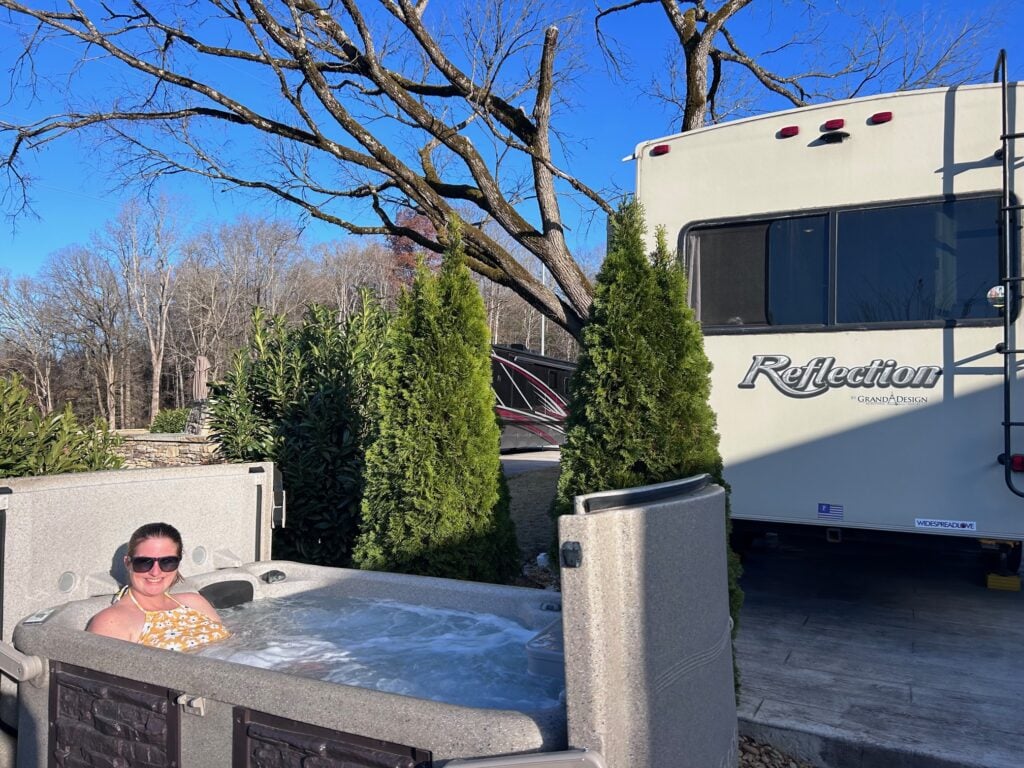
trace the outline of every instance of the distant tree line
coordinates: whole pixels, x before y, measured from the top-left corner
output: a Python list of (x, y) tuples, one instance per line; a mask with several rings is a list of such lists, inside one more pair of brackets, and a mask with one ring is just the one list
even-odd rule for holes
[[(191, 400), (193, 368), (198, 355), (209, 360), (211, 380), (225, 377), (234, 352), (249, 345), (253, 309), (298, 322), (311, 303), (330, 308), (341, 321), (360, 306), (360, 293), (367, 290), (391, 307), (403, 286), (411, 283), (420, 249), (404, 237), (358, 238), (311, 245), (294, 222), (243, 215), (232, 221), (191, 225), (182, 219), (185, 206), (163, 198), (151, 203), (132, 201), (84, 243), (70, 245), (50, 255), (38, 273), (27, 277), (0, 270), (0, 374), (19, 373), (43, 416), (70, 404), (83, 422), (99, 418), (115, 429), (147, 427), (161, 409), (186, 407)], [(541, 349), (541, 316), (509, 288), (478, 278), (494, 343), (518, 343), (535, 350)], [(563, 330), (548, 321), (543, 346), (548, 355), (572, 359), (576, 354), (576, 342)], [(539, 262), (526, 254), (522, 268), (539, 273)], [(409, 227), (431, 225), (410, 214)]]

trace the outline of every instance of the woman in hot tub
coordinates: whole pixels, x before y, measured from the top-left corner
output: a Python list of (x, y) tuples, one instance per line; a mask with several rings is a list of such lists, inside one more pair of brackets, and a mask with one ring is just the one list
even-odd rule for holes
[(167, 590), (182, 579), (178, 570), (183, 549), (180, 533), (168, 523), (151, 523), (141, 527), (133, 533), (129, 541), (125, 564), (128, 575), (128, 585), (121, 590), (114, 604), (95, 615), (86, 627), (89, 632), (163, 649), (185, 651), (224, 639), (230, 635), (213, 606), (198, 593), (178, 593), (172, 596)]

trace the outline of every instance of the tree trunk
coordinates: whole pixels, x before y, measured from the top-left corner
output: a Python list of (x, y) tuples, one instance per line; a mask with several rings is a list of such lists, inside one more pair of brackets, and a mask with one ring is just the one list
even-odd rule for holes
[(152, 425), (159, 411), (160, 405), (160, 388), (162, 372), (162, 353), (151, 351), (151, 377), (150, 381), (151, 391), (149, 425)]
[[(113, 356), (109, 356), (106, 362), (105, 369), (106, 377), (105, 388), (107, 405), (108, 421), (111, 429), (117, 429), (117, 406), (115, 389), (116, 385), (116, 365)], [(121, 417), (121, 426), (124, 427), (124, 415), (122, 412)]]

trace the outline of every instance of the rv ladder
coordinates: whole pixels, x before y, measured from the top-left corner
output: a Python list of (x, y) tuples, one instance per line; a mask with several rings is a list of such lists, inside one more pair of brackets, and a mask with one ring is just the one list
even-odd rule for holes
[(1018, 367), (1018, 355), (1024, 353), (1024, 349), (1017, 349), (1011, 342), (1013, 335), (1013, 319), (1021, 308), (1021, 284), (1024, 280), (1016, 264), (1013, 231), (1016, 211), (1023, 210), (1024, 206), (1011, 202), (1011, 174), (1014, 158), (1012, 141), (1024, 138), (1024, 133), (1010, 133), (1009, 128), (1009, 106), (1006, 55), (1005, 50), (1000, 50), (992, 79), (1001, 85), (1001, 124), (999, 157), (1002, 171), (1001, 188), (1000, 252), (1002, 260), (1001, 281), (1004, 292), (1003, 323), (1003, 341), (996, 346), (996, 352), (1003, 355), (1003, 453), (999, 458), (1004, 467), (1004, 476), (1007, 487), (1016, 495), (1024, 497), (1024, 491), (1015, 484), (1012, 457), (1012, 436), (1014, 428), (1024, 427), (1024, 421), (1013, 420), (1012, 398)]

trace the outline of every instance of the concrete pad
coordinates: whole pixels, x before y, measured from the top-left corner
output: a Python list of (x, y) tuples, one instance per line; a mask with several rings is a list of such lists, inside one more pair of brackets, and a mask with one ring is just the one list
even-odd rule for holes
[(556, 449), (544, 449), (546, 450), (526, 451), (515, 453), (504, 453), (501, 457), (502, 465), (506, 476), (514, 475), (530, 471), (556, 466), (560, 459), (560, 451)]
[(1024, 716), (1019, 705), (1024, 693), (1024, 601), (1020, 593), (987, 590), (976, 542), (944, 538), (902, 537), (879, 534), (860, 540), (826, 544), (823, 531), (820, 538), (781, 537), (777, 548), (758, 547), (746, 555), (742, 585), (746, 593), (737, 645), (743, 688), (739, 707), (740, 733), (764, 741), (823, 768), (1019, 768), (1024, 762)]

